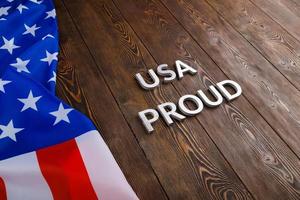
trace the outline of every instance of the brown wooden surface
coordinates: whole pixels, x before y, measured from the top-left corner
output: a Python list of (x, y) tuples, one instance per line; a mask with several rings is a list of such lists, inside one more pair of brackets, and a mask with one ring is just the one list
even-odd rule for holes
[[(141, 199), (300, 199), (300, 91), (300, 54), (299, 29), (300, 3), (294, 0), (176, 0), (56, 0), (61, 46), (58, 79), (58, 95), (70, 104), (90, 117), (98, 128), (131, 185)], [(180, 96), (187, 94), (195, 94), (198, 89), (207, 90), (209, 85), (226, 79), (236, 80), (242, 86), (243, 95), (231, 103), (226, 102), (217, 108), (204, 110), (200, 114), (168, 127), (161, 120), (155, 124), (155, 133), (147, 134), (137, 116), (139, 111), (156, 106), (167, 101), (177, 102)], [(139, 72), (143, 73), (159, 64), (166, 63), (171, 67), (178, 58), (199, 70), (196, 76), (185, 76), (182, 80), (163, 85), (151, 91), (140, 89), (133, 76)]]

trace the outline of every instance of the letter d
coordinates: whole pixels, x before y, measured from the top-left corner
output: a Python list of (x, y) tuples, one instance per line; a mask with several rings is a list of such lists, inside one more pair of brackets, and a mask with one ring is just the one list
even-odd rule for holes
[[(228, 101), (230, 101), (236, 98), (242, 94), (242, 90), (240, 85), (234, 81), (230, 80), (226, 80), (222, 81), (216, 84), (217, 87), (222, 94), (226, 99)], [(226, 89), (224, 86), (229, 86), (231, 87), (235, 90), (235, 94), (230, 94)]]

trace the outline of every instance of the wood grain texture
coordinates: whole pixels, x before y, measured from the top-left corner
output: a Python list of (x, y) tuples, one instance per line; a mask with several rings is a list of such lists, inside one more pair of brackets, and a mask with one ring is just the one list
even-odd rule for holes
[[(205, 129), (210, 135), (246, 185), (255, 197), (259, 199), (275, 199), (279, 197), (295, 199), (299, 198), (299, 190), (298, 186), (294, 187), (286, 177), (278, 172), (283, 170), (287, 173), (292, 173), (296, 184), (299, 180), (298, 159), (290, 149), (286, 146), (272, 129), (249, 103), (245, 99), (241, 97), (232, 104), (226, 104), (217, 109), (206, 110), (197, 117)], [(127, 20), (156, 60), (160, 63), (165, 63), (172, 64), (177, 59), (183, 60), (198, 69), (199, 73), (197, 78), (191, 77), (186, 77), (178, 82), (174, 82), (175, 87), (181, 94), (194, 93), (199, 89), (205, 89), (214, 82), (226, 79), (226, 77), (213, 62), (181, 27), (177, 22), (158, 1), (130, 1), (114, 0)], [(280, 165), (268, 164), (270, 158), (280, 162)], [(275, 150), (273, 146), (280, 147)], [(291, 164), (294, 165), (290, 171)], [(274, 191), (269, 194), (268, 191)], [(273, 168), (277, 165), (277, 169)], [(276, 184), (268, 184), (271, 182)]]
[(227, 0), (223, 1), (217, 0), (208, 0), (208, 3), (211, 5), (251, 43), (257, 49), (299, 90), (300, 88), (300, 42), (292, 36), (284, 29), (250, 1), (240, 0), (235, 1)]
[[(299, 130), (299, 123), (300, 95), (298, 90), (290, 83), (262, 56), (237, 32), (205, 2), (185, 1), (179, 1), (175, 2), (166, 2), (171, 11), (178, 13), (177, 17), (192, 35), (194, 39), (198, 42), (218, 65), (225, 74), (230, 78), (239, 81), (244, 89), (244, 95), (257, 109), (260, 113), (268, 122), (292, 148), (299, 157), (300, 149), (298, 143), (300, 136), (297, 134)], [(198, 10), (204, 10), (200, 13)]]
[[(264, 2), (259, 0), (223, 0), (173, 0), (56, 0), (59, 25), (61, 47), (58, 78), (58, 95), (91, 118), (97, 126), (131, 185), (141, 199), (283, 199), (300, 199), (300, 137), (298, 133), (300, 120), (299, 63), (299, 42), (295, 36), (298, 30), (291, 28), (293, 24), (300, 23), (298, 19), (290, 21), (288, 26), (281, 26), (280, 22), (298, 15), (297, 11), (300, 3), (294, 0), (268, 0)], [(188, 118), (169, 127), (161, 119), (154, 124), (155, 130), (154, 134), (147, 134), (137, 116), (139, 111), (149, 108), (155, 108), (158, 104), (169, 101), (177, 102), (180, 96), (186, 94), (194, 94), (200, 89), (206, 91), (209, 85), (225, 79), (236, 80), (243, 87), (243, 96), (232, 102), (225, 102), (217, 108), (211, 109), (207, 108), (195, 117)], [(133, 77), (138, 72), (144, 74), (150, 68), (155, 68), (159, 64), (166, 63), (171, 67), (178, 58), (199, 70), (196, 76), (187, 75), (182, 80), (162, 85), (151, 91), (146, 91), (140, 88)], [(268, 14), (267, 10), (277, 11), (276, 18)], [(258, 8), (258, 3), (264, 4), (266, 8)]]
[[(125, 117), (146, 154), (161, 183), (168, 195), (172, 199), (251, 199), (250, 195), (231, 168), (227, 163), (201, 126), (194, 118), (167, 129), (166, 125), (160, 122), (156, 125), (157, 133), (150, 136), (146, 134), (140, 122), (137, 118), (137, 112), (146, 108), (154, 107), (161, 102), (165, 102), (171, 100), (176, 101), (179, 97), (177, 93), (171, 85), (166, 85), (151, 92), (146, 92), (140, 89), (133, 77), (136, 72), (145, 71), (148, 66), (155, 66), (157, 65), (144, 48), (130, 28), (122, 19), (117, 10), (111, 2), (93, 1), (65, 1), (68, 8), (73, 15), (75, 21), (93, 56), (98, 66), (105, 76), (104, 77), (116, 99)], [(95, 23), (87, 23), (91, 21)]]
[(102, 136), (122, 169), (127, 179), (137, 194), (142, 199), (166, 199), (166, 195), (157, 179), (155, 174), (132, 132), (113, 97), (105, 83), (103, 78), (96, 66), (87, 48), (82, 40), (65, 8), (59, 0), (56, 3), (59, 24), (61, 49), (60, 53), (58, 77), (58, 95), (71, 105), (82, 112), (89, 116), (97, 126), (100, 131)]
[(300, 22), (299, 24), (300, 16), (300, 2), (296, 0), (250, 0), (254, 3), (262, 10), (275, 20), (278, 23), (283, 27), (291, 34), (300, 41)]

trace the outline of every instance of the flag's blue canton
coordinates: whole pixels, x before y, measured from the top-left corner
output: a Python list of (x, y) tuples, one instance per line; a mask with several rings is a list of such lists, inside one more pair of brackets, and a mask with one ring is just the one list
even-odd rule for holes
[(56, 76), (55, 72), (58, 58), (58, 39), (56, 19), (56, 14), (53, 6), (51, 0), (0, 0), (0, 160), (36, 150), (66, 141), (86, 132), (94, 129), (93, 125), (88, 119), (78, 112), (60, 101), (54, 96)]
[(55, 11), (51, 0), (0, 0), (0, 75), (8, 67), (17, 69), (20, 73), (29, 75), (35, 80), (43, 84), (47, 88), (54, 92), (55, 84), (55, 72), (57, 63), (58, 45), (58, 37)]

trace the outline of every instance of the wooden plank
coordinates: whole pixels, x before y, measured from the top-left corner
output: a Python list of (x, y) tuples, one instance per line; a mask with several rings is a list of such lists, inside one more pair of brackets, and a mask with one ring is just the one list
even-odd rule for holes
[(300, 42), (283, 29), (280, 25), (273, 21), (271, 18), (249, 1), (238, 0), (234, 1), (228, 0), (223, 1), (219, 0), (208, 0), (209, 3), (231, 24), (254, 46), (259, 50), (262, 55), (263, 55), (299, 90), (300, 88)]
[(127, 179), (137, 194), (142, 199), (166, 199), (166, 195), (157, 179), (155, 174), (150, 164), (136, 140), (132, 131), (123, 117), (119, 108), (108, 88), (102, 76), (99, 72), (87, 48), (82, 40), (65, 8), (59, 0), (56, 0), (56, 7), (58, 16), (61, 48), (60, 53), (58, 77), (58, 95), (71, 105), (87, 115), (92, 119), (97, 126), (125, 175)]
[(287, 0), (252, 0), (253, 4), (254, 3), (261, 9), (271, 17), (278, 23), (283, 27), (296, 38), (300, 41), (300, 22), (299, 24), (300, 18), (300, 3), (299, 1)]
[[(155, 107), (160, 103), (168, 101), (175, 101), (179, 98), (178, 94), (171, 85), (165, 85), (154, 90), (146, 92), (139, 87), (133, 77), (135, 73), (147, 71), (147, 66), (155, 67), (157, 65), (140, 42), (129, 26), (122, 18), (118, 11), (110, 1), (105, 2), (101, 1), (85, 0), (66, 0), (66, 5), (75, 21), (95, 60), (120, 107), (125, 117), (135, 134), (147, 157), (150, 161), (159, 179), (170, 199), (221, 199), (225, 198), (252, 199), (247, 190), (223, 157), (196, 119), (191, 118), (175, 125), (170, 128), (160, 121), (155, 125), (156, 131), (154, 135), (147, 135), (137, 117), (137, 113), (143, 109)], [(142, 185), (144, 188), (148, 185)]]
[(300, 136), (298, 135), (300, 119), (299, 111), (300, 107), (300, 95), (298, 90), (292, 85), (265, 59), (237, 32), (206, 3), (192, 1), (189, 3), (181, 1), (179, 3), (173, 2), (165, 2), (172, 12), (176, 13), (176, 17), (180, 20), (187, 30), (191, 33), (193, 37), (217, 63), (227, 76), (236, 80), (241, 83), (244, 89), (244, 94), (247, 98), (257, 109), (268, 122), (292, 148), (299, 157), (300, 153), (300, 147), (298, 144), (300, 141)]
[[(260, 199), (299, 199), (299, 189), (296, 185), (299, 181), (299, 159), (278, 136), (273, 130), (245, 98), (241, 97), (232, 103), (227, 103), (215, 109), (207, 109), (197, 116), (198, 119), (230, 163), (255, 198)], [(197, 77), (186, 77), (180, 81), (174, 83), (177, 90), (182, 94), (190, 93), (194, 94), (199, 89), (205, 89), (213, 82), (220, 81), (227, 78), (208, 56), (179, 24), (159, 1), (139, 0), (141, 1), (130, 0), (126, 1), (114, 0), (124, 16), (156, 60), (160, 63), (173, 64), (175, 59), (180, 59), (197, 68), (199, 72)], [(201, 39), (201, 44), (206, 42), (205, 47), (220, 57), (218, 61), (222, 59), (223, 65), (229, 65), (236, 74), (240, 74), (246, 80), (242, 81), (240, 76), (231, 76), (233, 80), (237, 80), (249, 94), (249, 87), (254, 84), (248, 78), (250, 69), (245, 72), (242, 71), (245, 66), (240, 67), (242, 60), (236, 61), (241, 56), (238, 51), (233, 50), (246, 44), (245, 51), (250, 50), (251, 54), (249, 59), (253, 62), (258, 58), (262, 65), (274, 71), (286, 86), (287, 81), (266, 61), (245, 41), (238, 34), (230, 33), (230, 42), (224, 46), (237, 45), (234, 49), (228, 49), (217, 45), (222, 45), (223, 37), (216, 32), (214, 25), (218, 25), (218, 31), (226, 32), (231, 27), (217, 21), (218, 17), (214, 22), (202, 19), (202, 15), (212, 17), (212, 11), (205, 7), (195, 9), (187, 6), (188, 11), (200, 16), (193, 23), (189, 23), (188, 19), (180, 19), (188, 25)], [(177, 6), (176, 1), (170, 1), (165, 0), (165, 4), (172, 8), (171, 12), (177, 16), (184, 15), (181, 6)], [(289, 174), (293, 177), (293, 184), (284, 174)], [(232, 59), (232, 50), (237, 58), (230, 62), (226, 59)], [(256, 92), (253, 88), (253, 96), (258, 99)], [(265, 78), (259, 77), (264, 82)], [(259, 106), (265, 106), (262, 102)], [(196, 24), (201, 23), (202, 27)], [(258, 74), (254, 76), (263, 76)], [(251, 77), (255, 74), (251, 73)]]

